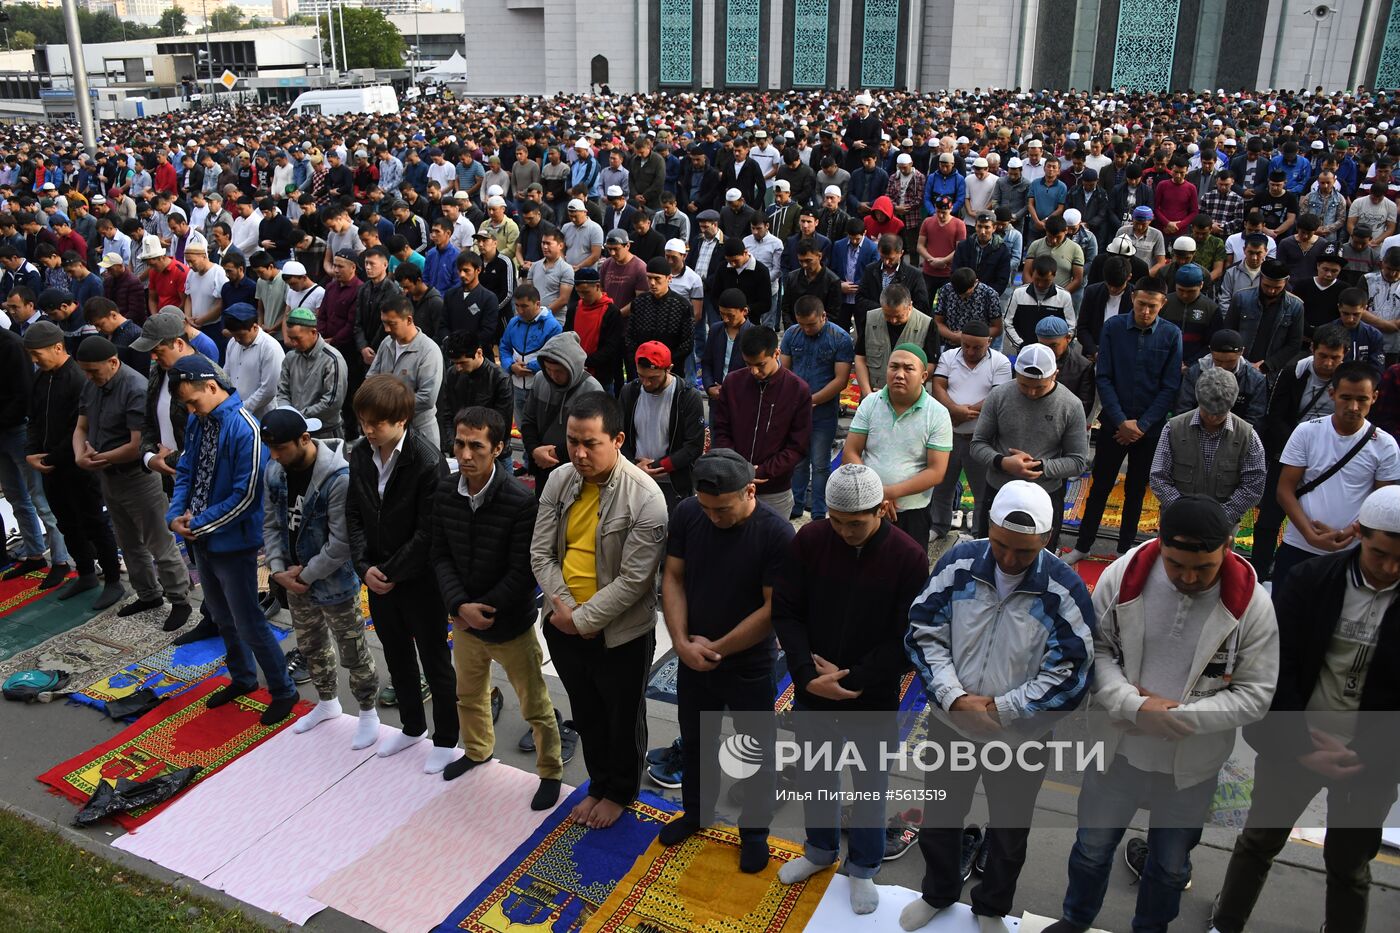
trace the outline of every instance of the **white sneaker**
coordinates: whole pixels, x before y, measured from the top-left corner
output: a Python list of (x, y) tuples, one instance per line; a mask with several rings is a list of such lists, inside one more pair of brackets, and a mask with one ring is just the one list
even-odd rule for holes
[(1075, 548), (1061, 556), (1061, 560), (1068, 565), (1073, 566), (1081, 560), (1090, 556), (1088, 553), (1079, 550)]

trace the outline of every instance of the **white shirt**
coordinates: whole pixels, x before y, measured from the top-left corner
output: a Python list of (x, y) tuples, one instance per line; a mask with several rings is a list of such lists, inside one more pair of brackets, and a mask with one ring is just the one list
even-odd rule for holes
[[(1235, 233), (1226, 239), (1225, 246), (1228, 254), (1231, 258), (1232, 263), (1242, 263), (1244, 259), (1244, 233)], [(1265, 233), (1268, 243), (1267, 255), (1270, 259), (1276, 256), (1276, 241)]]
[(190, 298), (192, 315), (197, 319), (202, 317), (209, 312), (215, 301), (220, 300), (222, 287), (227, 281), (226, 274), (221, 266), (211, 264), (204, 273), (197, 273), (191, 268), (185, 281), (185, 292)]
[(288, 305), (293, 310), (300, 308), (304, 308), (315, 311), (319, 309), (324, 297), (324, 288), (318, 284), (313, 283), (304, 291), (298, 292), (289, 288), (287, 294)]
[(225, 348), (224, 369), (236, 387), (245, 410), (260, 418), (273, 404), (277, 390), (285, 352), (281, 345), (266, 332), (260, 329), (251, 346), (245, 348), (236, 339), (230, 339)]
[(235, 217), (231, 226), (231, 237), (233, 245), (247, 258), (259, 249), (258, 232), (262, 217), (259, 212), (255, 211), (247, 217)]
[(1125, 310), (1122, 306), (1122, 300), (1127, 293), (1126, 287), (1124, 291), (1116, 295), (1109, 293), (1106, 300), (1105, 308), (1103, 317), (1105, 322), (1109, 319), (1121, 313)]
[(965, 216), (970, 219), (975, 219), (976, 215), (985, 210), (995, 194), (995, 188), (998, 178), (988, 172), (982, 181), (978, 179), (975, 173), (965, 176), (966, 197), (964, 211)]
[[(378, 492), (381, 498), (401, 453), (407, 434), (406, 429), (386, 461), (381, 458), (381, 453), (379, 447), (373, 447), (372, 460), (377, 470), (377, 482)], [(460, 482), (465, 485), (465, 479)]]
[(446, 162), (438, 163), (430, 160), (427, 170), (429, 180), (438, 181), (443, 191), (448, 192), (452, 191), (457, 178), (455, 166)]
[[(989, 349), (975, 367), (969, 365), (961, 347), (944, 350), (936, 363), (934, 377), (946, 380), (948, 395), (952, 402), (961, 405), (970, 405), (982, 402), (994, 387), (1014, 380), (1008, 356), (994, 349)], [(972, 435), (978, 422), (974, 419), (953, 426), (954, 434)]]
[(776, 177), (766, 177), (770, 171), (781, 164), (781, 154), (779, 149), (769, 142), (766, 146), (751, 148), (750, 153), (750, 158), (759, 165), (761, 171), (765, 176), (765, 183), (767, 188), (771, 189), (776, 181)]
[(695, 270), (686, 265), (681, 273), (672, 277), (669, 289), (690, 300), (701, 300), (704, 296), (704, 288), (703, 281)]
[(451, 244), (462, 252), (474, 250), (474, 235), (476, 231), (474, 225), (465, 215), (460, 214), (454, 224), (453, 230), (450, 240)]
[(497, 468), (493, 461), (491, 474), (478, 493), (474, 494), (470, 492), (466, 478), (458, 472), (459, 477), (458, 488), (459, 494), (468, 499), (469, 504), (473, 512), (477, 510), (484, 500), (485, 493), (492, 483)]
[[(1394, 482), (1400, 479), (1400, 455), (1395, 440), (1386, 431), (1378, 431), (1363, 449), (1340, 470), (1299, 500), (1304, 512), (1310, 519), (1317, 519), (1336, 529), (1345, 528), (1358, 518), (1362, 502), (1374, 490), (1376, 482)], [(1364, 422), (1358, 434), (1340, 436), (1333, 426), (1332, 418), (1328, 416), (1302, 422), (1293, 431), (1280, 458), (1282, 465), (1304, 467), (1302, 484), (1323, 473), (1348, 453), (1370, 427), (1370, 422)], [(1291, 522), (1283, 538), (1285, 543), (1314, 554), (1328, 553), (1308, 543)]]

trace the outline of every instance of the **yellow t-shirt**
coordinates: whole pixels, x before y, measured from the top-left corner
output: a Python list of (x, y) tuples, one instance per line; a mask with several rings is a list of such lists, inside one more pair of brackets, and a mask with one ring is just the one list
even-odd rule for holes
[(568, 512), (566, 528), (566, 547), (562, 563), (564, 580), (577, 604), (586, 603), (598, 590), (596, 567), (596, 538), (599, 518), (600, 496), (600, 485), (584, 481), (578, 498)]

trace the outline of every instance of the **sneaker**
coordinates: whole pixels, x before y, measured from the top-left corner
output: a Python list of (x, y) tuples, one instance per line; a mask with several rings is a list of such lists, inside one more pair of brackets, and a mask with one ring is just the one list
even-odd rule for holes
[(1076, 564), (1081, 560), (1089, 556), (1087, 552), (1081, 551), (1076, 548), (1073, 548), (1060, 556), (1062, 561), (1066, 564), (1072, 566)]
[(679, 754), (681, 747), (681, 739), (679, 736), (668, 746), (655, 748), (650, 750), (646, 753), (645, 760), (647, 765), (657, 765), (667, 761), (673, 753)]
[[(1128, 840), (1124, 850), (1124, 858), (1127, 865), (1134, 875), (1136, 880), (1140, 880), (1147, 860), (1149, 848), (1145, 839), (1141, 837), (1133, 837)], [(1189, 877), (1183, 890), (1190, 890), (1192, 886), (1192, 881)]]
[(961, 535), (957, 530), (951, 530), (946, 533), (933, 539), (930, 545), (929, 552), (930, 562), (935, 563), (959, 542)]
[(978, 854), (984, 843), (982, 828), (974, 824), (965, 827), (962, 833), (960, 869), (962, 881), (966, 882), (971, 876)]
[(671, 745), (659, 750), (659, 760), (648, 761), (647, 776), (657, 786), (674, 789), (682, 786), (683, 764), (682, 742), (679, 736)]
[(380, 691), (378, 701), (381, 706), (392, 707), (397, 705), (397, 691), (390, 685), (385, 685)]
[(979, 849), (975, 863), (974, 870), (980, 875), (985, 875), (986, 868), (990, 846), (988, 840), (984, 838), (983, 843)]
[(429, 700), (431, 696), (431, 691), (424, 675), (420, 672), (420, 695), (423, 701), (425, 702)]
[(528, 466), (524, 463), (516, 463), (513, 468), (513, 475), (516, 477), (523, 477), (529, 475), (529, 471)]
[(503, 708), (503, 695), (499, 688), (493, 685), (490, 692), (490, 703), (491, 715), (493, 724), (497, 722)]
[(298, 649), (293, 649), (286, 654), (287, 670), (294, 683), (300, 685), (310, 682), (312, 678), (307, 661), (303, 653)]
[(561, 763), (567, 764), (574, 758), (579, 738), (572, 721), (562, 721), (559, 728), (561, 744)]
[(889, 819), (886, 830), (883, 861), (898, 860), (911, 849), (917, 841), (922, 812), (916, 809), (896, 814)]

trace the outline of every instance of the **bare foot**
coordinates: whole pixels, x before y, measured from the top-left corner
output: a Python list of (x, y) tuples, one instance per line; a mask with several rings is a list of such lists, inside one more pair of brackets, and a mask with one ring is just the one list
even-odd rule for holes
[(600, 803), (599, 799), (591, 796), (587, 796), (571, 810), (569, 817), (570, 821), (576, 824), (584, 825), (589, 824), (590, 817), (594, 810)]
[(593, 829), (602, 829), (613, 825), (622, 814), (623, 808), (618, 804), (606, 798), (597, 802), (587, 820), (587, 825)]

